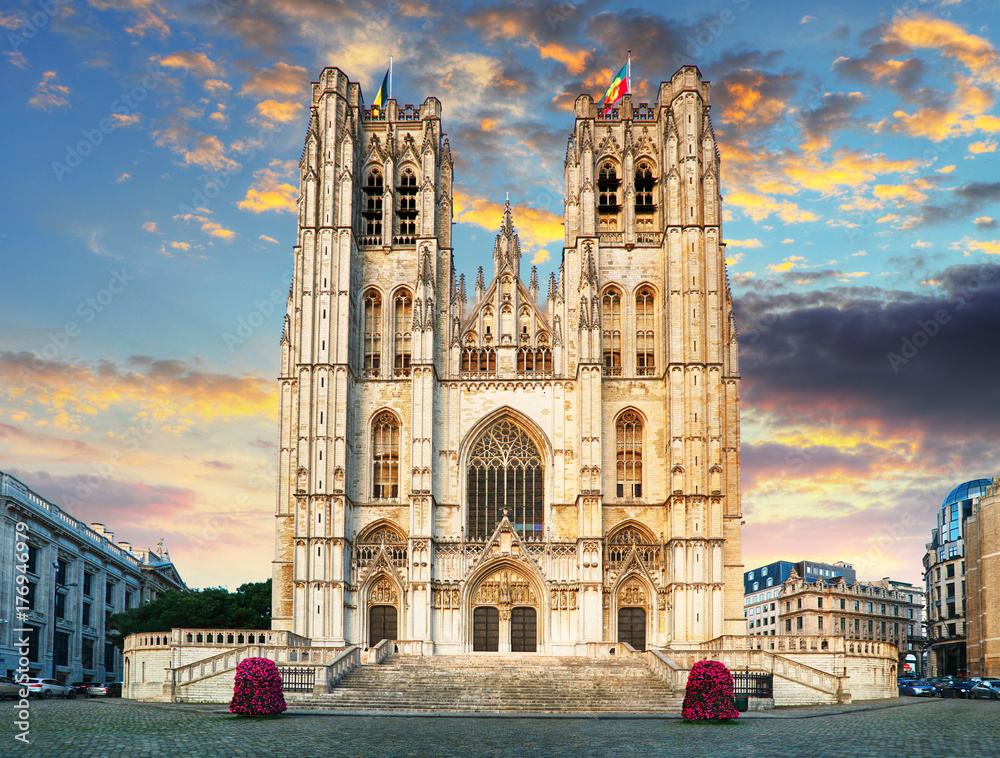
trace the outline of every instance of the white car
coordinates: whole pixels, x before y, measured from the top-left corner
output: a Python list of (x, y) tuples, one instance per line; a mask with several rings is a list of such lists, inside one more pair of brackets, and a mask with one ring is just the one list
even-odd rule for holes
[(73, 699), (77, 694), (70, 688), (53, 679), (47, 679), (29, 678), (25, 684), (29, 692), (29, 697), (33, 696), (39, 699), (49, 699), (55, 696)]

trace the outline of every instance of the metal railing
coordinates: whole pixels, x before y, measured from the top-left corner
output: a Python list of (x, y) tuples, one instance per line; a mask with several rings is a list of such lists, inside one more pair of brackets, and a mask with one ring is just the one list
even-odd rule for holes
[(773, 674), (760, 672), (733, 672), (734, 684), (734, 697), (773, 698)]
[(282, 690), (289, 692), (312, 692), (315, 684), (316, 674), (316, 667), (278, 667), (278, 671), (282, 678)]

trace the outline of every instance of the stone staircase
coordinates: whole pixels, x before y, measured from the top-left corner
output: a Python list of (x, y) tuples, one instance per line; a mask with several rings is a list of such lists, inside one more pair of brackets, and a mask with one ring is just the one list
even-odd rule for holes
[(381, 664), (363, 664), (345, 676), (331, 692), (288, 704), (291, 710), (319, 710), (475, 713), (646, 714), (679, 713), (684, 692), (676, 694), (648, 668), (644, 656), (595, 658), (554, 656), (542, 654), (476, 654), (427, 656), (394, 654)]

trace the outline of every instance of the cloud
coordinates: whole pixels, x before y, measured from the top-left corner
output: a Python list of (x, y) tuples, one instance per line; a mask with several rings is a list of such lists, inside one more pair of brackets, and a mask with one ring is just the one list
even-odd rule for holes
[(781, 273), (786, 272), (794, 268), (798, 267), (801, 262), (805, 261), (804, 257), (794, 255), (784, 259), (782, 263), (778, 264), (768, 264), (768, 270), (774, 273)]
[(135, 22), (124, 27), (126, 32), (141, 38), (149, 34), (154, 34), (162, 39), (170, 35), (170, 30), (164, 18), (166, 13), (155, 0), (88, 0), (90, 6), (98, 10), (115, 10), (133, 13), (135, 17)]
[(69, 87), (59, 83), (57, 73), (53, 71), (45, 71), (41, 79), (36, 85), (32, 96), (28, 102), (31, 106), (45, 111), (71, 107), (67, 96), (72, 93)]
[(271, 68), (264, 68), (256, 69), (254, 73), (242, 86), (239, 92), (240, 95), (260, 97), (274, 96), (299, 97), (306, 91), (309, 83), (309, 76), (306, 69), (300, 66), (289, 65), (281, 61), (277, 61)]
[(226, 156), (224, 147), (218, 137), (194, 129), (184, 124), (175, 123), (162, 129), (154, 131), (152, 135), (157, 146), (166, 147), (182, 158), (184, 165), (196, 165), (202, 168), (217, 171), (235, 171), (240, 168), (240, 164)]
[(968, 145), (968, 149), (971, 154), (978, 154), (991, 153), (997, 151), (997, 140), (986, 140), (974, 142)]
[(142, 224), (141, 228), (145, 231), (156, 234), (160, 233), (157, 223), (153, 221), (147, 221)]
[[(213, 221), (205, 215), (187, 213), (175, 215), (174, 219), (187, 222), (194, 222), (199, 224), (202, 231), (212, 237), (216, 237), (228, 242), (232, 241), (236, 237), (236, 232), (225, 228), (218, 223)], [(171, 243), (171, 246), (186, 250), (190, 247), (187, 243)], [(197, 209), (208, 213), (205, 209)]]
[[(180, 69), (205, 79), (212, 79), (214, 87), (218, 82), (217, 78), (221, 75), (218, 67), (205, 53), (186, 50), (179, 50), (160, 57), (159, 64), (166, 68)], [(206, 89), (210, 85), (206, 81)], [(228, 90), (228, 85), (222, 83)]]
[(126, 366), (105, 362), (94, 364), (60, 361), (43, 361), (29, 353), (0, 352), (0, 394), (8, 407), (15, 406), (28, 413), (34, 423), (70, 429), (85, 427), (89, 418), (107, 423), (113, 410), (131, 418), (150, 418), (165, 432), (176, 433), (189, 429), (195, 420), (206, 421), (262, 414), (272, 417), (276, 407), (273, 383), (270, 379), (205, 372), (188, 362), (132, 358)]
[(973, 222), (977, 227), (984, 229), (997, 228), (997, 222), (992, 217), (986, 216), (982, 216), (974, 219)]
[(274, 244), (278, 244), (277, 240), (269, 236), (265, 235), (260, 235), (259, 238), (260, 240)]
[(740, 240), (735, 240), (731, 239), (725, 241), (728, 247), (736, 247), (759, 248), (763, 247), (763, 243), (757, 238), (750, 238), (752, 239)]
[(295, 183), (299, 169), (294, 161), (284, 161), (273, 159), (267, 168), (259, 169), (253, 172), (254, 179), (244, 199), (238, 202), (237, 206), (241, 210), (257, 213), (272, 211), (291, 213), (297, 213), (298, 189)]
[(965, 251), (967, 256), (971, 252), (981, 252), (987, 254), (997, 255), (1000, 254), (1000, 240), (977, 240), (966, 236), (950, 245), (950, 249)]
[(534, 265), (539, 265), (544, 263), (552, 258), (548, 250), (542, 249), (538, 249), (532, 257), (531, 262)]
[(971, 216), (986, 206), (1000, 199), (1000, 181), (991, 183), (971, 182), (950, 189), (951, 197), (945, 202), (937, 204), (925, 204), (917, 209), (917, 214), (914, 218), (913, 225), (938, 224), (962, 219)]
[[(518, 205), (512, 209), (515, 229), (527, 247), (541, 247), (564, 239), (564, 231), (562, 225), (562, 217), (546, 210), (525, 205)], [(454, 217), (456, 222), (471, 224), (492, 232), (499, 229), (504, 211), (504, 205), (481, 198), (474, 198), (456, 189), (454, 196)]]
[(848, 93), (825, 93), (820, 104), (815, 109), (801, 111), (799, 120), (806, 139), (801, 146), (803, 150), (811, 151), (827, 149), (831, 145), (834, 134), (859, 124), (861, 119), (854, 115), (858, 108), (868, 102), (868, 98), (858, 91)]
[(302, 103), (293, 101), (283, 102), (279, 102), (272, 99), (268, 99), (257, 104), (255, 109), (262, 118), (263, 123), (277, 124), (281, 124), (293, 121), (299, 117), (304, 108)]
[(122, 172), (115, 180), (116, 183), (121, 183), (128, 180), (132, 178), (131, 175), (126, 172)]

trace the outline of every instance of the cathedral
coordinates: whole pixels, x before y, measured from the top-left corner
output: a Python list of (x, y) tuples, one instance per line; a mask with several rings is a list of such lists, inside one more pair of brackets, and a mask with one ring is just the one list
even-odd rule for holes
[(737, 342), (721, 229), (720, 160), (709, 115), (709, 86), (690, 65), (660, 84), (655, 104), (633, 104), (628, 94), (613, 108), (599, 108), (588, 94), (578, 97), (565, 156), (564, 240), (559, 274), (540, 284), (535, 270), (523, 271), (516, 210), (508, 202), (497, 219), (492, 268), (469, 285), (455, 272), (452, 243), (453, 161), (437, 98), (415, 106), (365, 107), (359, 86), (337, 68), (326, 68), (311, 88), (311, 117), (301, 160), (294, 275), (281, 342), (280, 425), (272, 626), (310, 638), (313, 645), (373, 645), (383, 639), (408, 641), (426, 654), (467, 652), (585, 654), (591, 642), (625, 642), (636, 648), (691, 648), (726, 634), (743, 634)]

